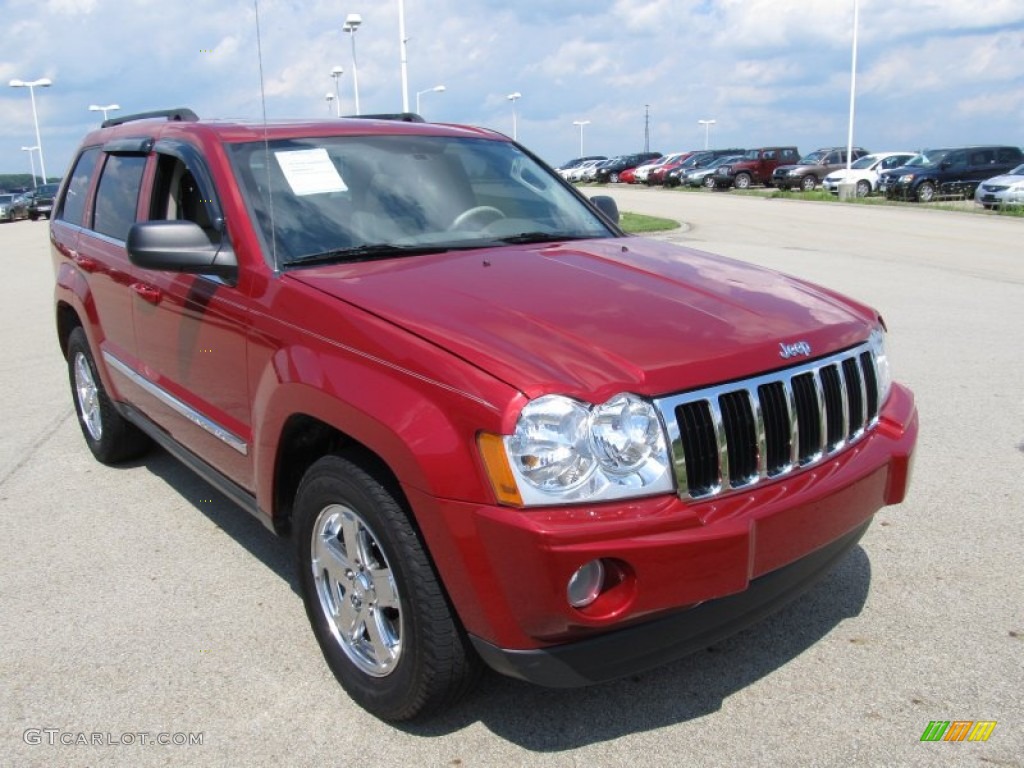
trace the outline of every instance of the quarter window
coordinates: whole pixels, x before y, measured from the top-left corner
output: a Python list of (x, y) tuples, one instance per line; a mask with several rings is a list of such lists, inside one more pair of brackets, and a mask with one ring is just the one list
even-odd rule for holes
[(93, 227), (99, 233), (124, 241), (131, 226), (135, 221), (141, 181), (147, 158), (143, 155), (109, 155), (104, 167), (97, 191)]

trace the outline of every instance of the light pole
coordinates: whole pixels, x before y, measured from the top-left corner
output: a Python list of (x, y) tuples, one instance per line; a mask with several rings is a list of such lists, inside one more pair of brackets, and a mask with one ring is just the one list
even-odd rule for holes
[(583, 120), (581, 121), (573, 121), (573, 125), (579, 127), (580, 141), (580, 148), (579, 153), (581, 157), (584, 155), (584, 126), (589, 125), (591, 121), (587, 120)]
[(325, 99), (327, 103), (328, 109), (329, 116), (334, 110), (332, 104), (335, 99), (335, 95), (329, 92), (325, 95)]
[(336, 108), (336, 116), (340, 118), (341, 116), (341, 107), (339, 81), (344, 72), (343, 68), (340, 66), (335, 66), (332, 69), (330, 74), (334, 81)]
[(858, 0), (854, 0), (854, 11), (852, 45), (851, 79), (849, 113), (847, 156), (846, 171), (850, 171), (852, 160), (852, 151), (854, 124), (857, 58), (859, 15)]
[(424, 94), (434, 92), (438, 93), (446, 91), (446, 85), (437, 85), (433, 87), (416, 92), (416, 113), (421, 114), (421, 106), (420, 97)]
[(34, 87), (48, 87), (52, 85), (52, 81), (46, 77), (32, 81), (25, 81), (18, 79), (13, 79), (9, 81), (9, 87), (26, 87), (29, 89), (32, 107), (35, 130), (37, 140), (36, 147), (39, 153), (40, 161), (40, 171), (44, 185), (48, 182), (46, 174), (38, 120), (34, 95)]
[(101, 111), (103, 114), (103, 119), (105, 122), (108, 118), (108, 111), (120, 110), (120, 105), (114, 104), (102, 105), (104, 106), (96, 105), (90, 105), (88, 109), (91, 111)]
[(409, 112), (409, 96), (407, 66), (407, 40), (405, 28), (404, 0), (399, 0), (399, 25), (400, 47), (400, 58), (403, 112)]
[(709, 134), (710, 126), (715, 124), (717, 120), (711, 119), (701, 120), (697, 120), (698, 124), (703, 125), (705, 129), (705, 141), (704, 148), (706, 151), (709, 147)]
[(355, 33), (362, 23), (361, 15), (356, 13), (349, 13), (346, 18), (343, 26), (343, 30), (351, 35), (353, 85), (355, 109), (355, 115), (361, 115), (359, 98), (358, 75), (355, 40)]
[(513, 132), (513, 139), (517, 141), (517, 116), (516, 103), (522, 96), (520, 92), (515, 92), (508, 95), (507, 99), (512, 102)]
[(32, 173), (33, 187), (37, 188), (37, 183), (36, 172), (33, 153), (39, 148), (35, 146), (29, 147), (22, 146), (20, 150), (29, 152), (31, 169)]

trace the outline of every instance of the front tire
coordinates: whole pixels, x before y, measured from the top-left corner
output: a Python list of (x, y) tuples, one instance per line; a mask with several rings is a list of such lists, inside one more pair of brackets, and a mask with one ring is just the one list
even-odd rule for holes
[(620, 179), (619, 174), (616, 172), (612, 172), (609, 177), (609, 181), (612, 183), (618, 183)]
[(935, 197), (935, 186), (930, 182), (923, 182), (918, 188), (916, 193), (917, 199), (920, 203), (929, 203), (933, 201)]
[(97, 460), (105, 464), (116, 464), (139, 456), (146, 452), (150, 446), (149, 438), (119, 413), (103, 387), (84, 330), (79, 326), (71, 332), (68, 341), (67, 356), (70, 381), (74, 403), (80, 426), (87, 445)]
[(747, 189), (751, 186), (752, 180), (749, 174), (741, 173), (735, 177), (734, 186), (738, 189)]
[(704, 178), (703, 183), (703, 187), (710, 189), (715, 189), (716, 185), (715, 177), (709, 175)]
[(443, 709), (458, 700), (474, 684), (481, 665), (456, 619), (416, 530), (394, 494), (360, 467), (339, 456), (325, 456), (313, 464), (302, 479), (294, 502), (301, 587), (309, 620), (329, 667), (351, 698), (369, 712), (387, 721), (401, 721)]
[(856, 185), (856, 197), (867, 197), (871, 191), (871, 187), (870, 183), (866, 180), (859, 180)]
[(805, 192), (811, 192), (817, 187), (817, 178), (813, 175), (810, 174), (803, 177), (800, 182), (801, 189)]

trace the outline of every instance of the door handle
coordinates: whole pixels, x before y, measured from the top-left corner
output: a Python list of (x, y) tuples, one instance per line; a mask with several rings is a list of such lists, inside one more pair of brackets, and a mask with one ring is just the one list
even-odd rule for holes
[(154, 305), (160, 302), (162, 294), (159, 288), (140, 282), (136, 282), (131, 285), (131, 289), (146, 301)]

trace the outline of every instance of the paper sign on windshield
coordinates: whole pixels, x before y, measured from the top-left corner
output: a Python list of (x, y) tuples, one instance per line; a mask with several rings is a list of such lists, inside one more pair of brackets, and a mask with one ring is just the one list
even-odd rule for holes
[(276, 159), (287, 181), (295, 195), (300, 196), (347, 191), (347, 187), (324, 148), (283, 151), (275, 152)]

